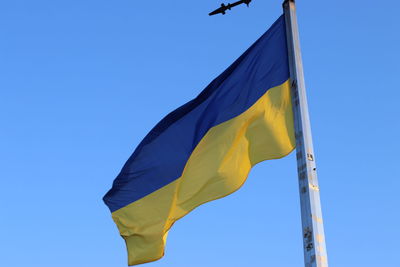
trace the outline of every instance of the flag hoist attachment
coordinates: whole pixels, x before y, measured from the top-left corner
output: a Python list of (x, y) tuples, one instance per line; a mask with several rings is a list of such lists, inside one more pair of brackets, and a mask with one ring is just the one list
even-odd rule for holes
[(324, 232), (316, 167), (315, 158), (313, 147), (310, 124), (306, 94), (303, 69), (298, 30), (295, 2), (294, 0), (287, 0), (283, 3), (283, 7), (286, 23), (286, 29), (288, 49), (290, 78), (292, 93), (292, 103), (295, 127), (296, 149), (298, 172), (303, 236), (305, 267), (328, 267), (328, 263)]

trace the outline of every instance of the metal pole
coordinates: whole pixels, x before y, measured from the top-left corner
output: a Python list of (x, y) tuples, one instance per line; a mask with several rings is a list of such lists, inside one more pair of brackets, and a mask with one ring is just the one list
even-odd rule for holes
[(305, 267), (328, 267), (327, 255), (323, 225), (318, 182), (312, 140), (308, 109), (305, 86), (300, 46), (295, 4), (295, 0), (285, 0), (283, 7), (285, 16), (289, 59), (290, 73), (292, 89), (292, 101), (294, 117), (296, 144), (296, 151), (298, 171), (302, 223), (304, 252)]

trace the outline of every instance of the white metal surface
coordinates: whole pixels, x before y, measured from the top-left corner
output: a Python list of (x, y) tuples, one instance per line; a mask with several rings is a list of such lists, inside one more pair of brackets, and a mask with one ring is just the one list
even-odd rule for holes
[(290, 74), (292, 87), (292, 101), (294, 116), (296, 143), (296, 151), (299, 183), (302, 225), (303, 233), (304, 255), (305, 267), (328, 267), (328, 262), (325, 241), (319, 191), (314, 153), (313, 148), (307, 101), (299, 39), (298, 29), (295, 4), (294, 0), (287, 0), (282, 4), (284, 9), (287, 33), (287, 39), (289, 55)]

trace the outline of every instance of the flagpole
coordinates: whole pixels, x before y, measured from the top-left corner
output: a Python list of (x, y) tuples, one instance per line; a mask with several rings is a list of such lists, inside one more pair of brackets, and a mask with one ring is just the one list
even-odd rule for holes
[(328, 267), (327, 253), (326, 248), (322, 216), (319, 189), (312, 140), (305, 85), (298, 30), (295, 2), (295, 0), (285, 0), (283, 7), (285, 16), (287, 37), (292, 94), (292, 102), (294, 117), (296, 144), (296, 152), (298, 172), (300, 196), (302, 226), (304, 250), (304, 255), (305, 267)]

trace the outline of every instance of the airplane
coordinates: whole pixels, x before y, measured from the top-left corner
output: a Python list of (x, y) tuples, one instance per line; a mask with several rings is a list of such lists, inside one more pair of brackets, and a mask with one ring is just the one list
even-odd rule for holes
[(223, 15), (225, 15), (227, 10), (231, 10), (231, 8), (241, 4), (246, 4), (248, 7), (252, 0), (241, 0), (236, 2), (235, 2), (231, 4), (229, 2), (226, 6), (223, 2), (221, 5), (221, 7), (215, 10), (210, 13), (209, 12), (209, 16), (215, 15), (221, 13)]

